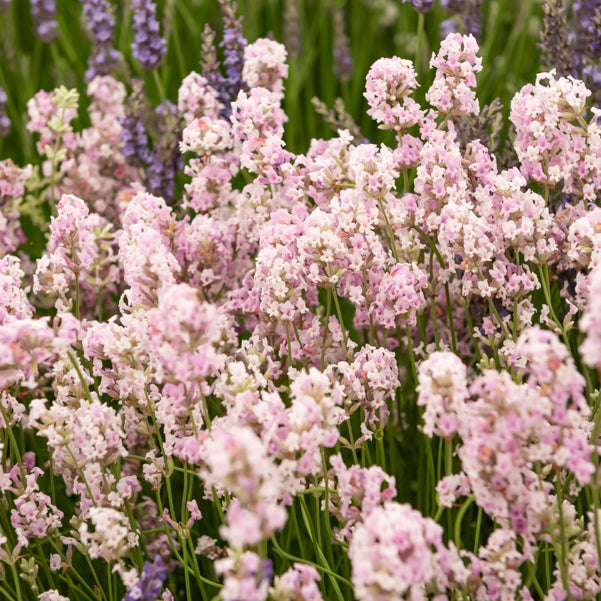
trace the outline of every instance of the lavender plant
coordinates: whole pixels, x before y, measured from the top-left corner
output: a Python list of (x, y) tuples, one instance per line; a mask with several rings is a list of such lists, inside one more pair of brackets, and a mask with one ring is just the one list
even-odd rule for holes
[[(243, 40), (235, 5), (223, 2), (224, 40), (218, 49), (212, 29), (204, 29), (202, 75), (193, 71), (180, 82), (176, 102), (153, 105), (141, 81), (118, 82), (112, 75), (95, 75), (82, 95), (65, 87), (37, 92), (27, 107), (42, 167), (0, 161), (0, 594), (9, 601), (160, 601), (416, 600), (594, 599), (601, 595), (601, 543), (599, 487), (600, 385), (601, 115), (585, 82), (549, 70), (514, 92), (508, 117), (515, 131), (513, 162), (502, 167), (495, 153), (502, 119), (499, 101), (484, 105), (476, 81), (484, 67), (475, 36), (451, 32), (431, 56), (429, 79), (407, 57), (380, 57), (367, 70), (362, 98), (377, 133), (366, 140), (340, 99), (332, 112), (318, 105), (338, 131), (296, 153), (285, 142), (286, 128), (299, 116), (286, 111), (287, 51), (274, 39)], [(47, 235), (41, 257), (27, 257), (26, 215), (32, 195), (47, 209)]]

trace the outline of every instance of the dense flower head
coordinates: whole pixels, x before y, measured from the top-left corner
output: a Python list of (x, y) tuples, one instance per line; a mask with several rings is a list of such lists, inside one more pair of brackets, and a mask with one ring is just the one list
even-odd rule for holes
[(343, 538), (352, 539), (352, 534), (355, 528), (377, 508), (394, 499), (397, 494), (394, 477), (387, 474), (378, 466), (372, 466), (368, 468), (362, 468), (358, 465), (346, 466), (340, 454), (330, 457), (332, 468), (328, 474), (329, 483), (331, 488), (328, 509), (339, 521), (341, 526), (337, 535)]
[(206, 78), (195, 72), (192, 72), (183, 79), (178, 92), (178, 100), (177, 104), (178, 110), (182, 115), (186, 124), (196, 118), (203, 118), (214, 119), (218, 117), (222, 107), (218, 99), (218, 93), (209, 83)]
[(39, 490), (39, 485), (37, 481), (42, 472), (39, 468), (32, 468), (30, 473), (25, 476), (26, 481), (21, 483), (14, 491), (18, 495), (15, 500), (15, 508), (11, 510), (10, 522), (17, 536), (19, 546), (27, 547), (30, 539), (43, 539), (49, 536), (61, 526), (61, 521), (64, 515), (52, 502), (50, 497)]
[(236, 99), (232, 104), (232, 112), (231, 119), (233, 127), (232, 131), (237, 139), (251, 141), (256, 138), (282, 137), (284, 129), (284, 123), (288, 120), (280, 105), (281, 96), (262, 87), (255, 87), (248, 92), (240, 91)]
[(588, 296), (584, 313), (583, 314), (580, 326), (585, 335), (585, 339), (581, 345), (580, 349), (584, 362), (590, 366), (601, 370), (601, 329), (599, 328), (601, 315), (599, 303), (601, 296), (601, 257), (597, 251), (593, 256), (593, 265), (589, 278)]
[[(105, 219), (94, 213), (90, 214), (88, 207), (82, 200), (73, 195), (63, 195), (57, 206), (57, 216), (52, 218), (50, 228), (51, 233), (46, 252), (38, 261), (34, 282), (34, 292), (55, 295), (57, 308), (64, 311), (72, 306), (74, 295), (70, 293), (74, 285), (87, 297), (94, 298), (104, 288), (106, 293), (115, 291), (114, 281), (118, 272), (114, 250), (111, 243), (113, 239), (111, 227)], [(73, 308), (76, 314), (81, 308), (77, 306)]]
[(366, 79), (366, 90), (364, 94), (370, 107), (367, 112), (383, 128), (401, 131), (421, 122), (423, 118), (423, 112), (418, 103), (410, 97), (411, 92), (418, 86), (415, 69), (411, 61), (397, 57), (379, 59), (371, 67)]
[(397, 325), (415, 325), (418, 313), (425, 308), (427, 302), (423, 290), (428, 286), (428, 275), (415, 264), (403, 263), (397, 263), (390, 272), (385, 274), (382, 279), (371, 312), (375, 322), (387, 328), (393, 328)]
[(236, 556), (232, 555), (225, 558), (217, 560), (214, 565), (217, 573), (224, 575), (224, 585), (219, 594), (224, 601), (266, 601), (268, 596), (269, 582), (263, 576), (265, 565), (257, 554), (251, 551), (246, 551)]
[(262, 87), (276, 93), (281, 93), (283, 89), (283, 81), (288, 75), (288, 66), (286, 62), (287, 54), (285, 46), (273, 40), (265, 38), (260, 38), (244, 48), (244, 65), (242, 71), (242, 77), (249, 88)]
[(386, 401), (394, 397), (394, 390), (400, 385), (398, 367), (394, 353), (384, 348), (366, 345), (354, 355), (352, 362), (339, 362), (334, 368), (341, 376), (341, 380), (346, 392), (345, 406), (354, 411), (361, 406), (365, 413), (365, 419), (372, 427), (378, 422), (384, 424), (389, 412)]
[(356, 528), (348, 551), (352, 566), (352, 581), (358, 600), (384, 601), (391, 599), (424, 599), (426, 590), (435, 591), (442, 595), (447, 589), (453, 590), (460, 579), (465, 580), (467, 572), (455, 548), (446, 548), (442, 540), (443, 528), (408, 505), (389, 502), (377, 508)]
[(314, 567), (303, 563), (295, 562), (286, 572), (275, 578), (273, 588), (269, 590), (271, 598), (275, 601), (324, 601), (317, 583), (320, 579), (319, 573)]
[(33, 317), (34, 308), (30, 303), (27, 296), (26, 291), (21, 285), (22, 280), (25, 275), (21, 267), (21, 261), (14, 255), (7, 254), (0, 259), (0, 324), (17, 319), (28, 319)]
[(91, 559), (101, 558), (108, 562), (112, 562), (122, 557), (130, 548), (135, 546), (137, 542), (137, 535), (131, 532), (129, 522), (125, 514), (112, 508), (95, 506), (89, 509), (89, 522), (83, 522), (79, 528), (78, 534), (81, 542), (85, 547)]
[(450, 352), (436, 352), (419, 365), (418, 376), (418, 405), (426, 407), (423, 415), (424, 423), (423, 433), (431, 437), (435, 434), (446, 438), (454, 435), (458, 427), (457, 420), (461, 418), (462, 410), (468, 396), (466, 367), (459, 357)]
[(158, 293), (158, 306), (148, 314), (148, 323), (151, 333), (148, 340), (148, 349), (156, 358), (156, 374), (158, 378), (189, 383), (202, 381), (221, 365), (223, 360), (215, 348), (220, 341), (226, 323), (224, 317), (215, 306), (200, 300), (197, 290), (187, 284), (165, 285)]
[(482, 59), (476, 56), (479, 49), (476, 39), (471, 34), (464, 36), (457, 33), (451, 33), (442, 41), (440, 49), (437, 55), (431, 58), (430, 67), (436, 69), (435, 80), (426, 95), (426, 100), (442, 114), (453, 118), (469, 114), (479, 114), (479, 103), (473, 90), (476, 86), (476, 74), (482, 70)]
[(586, 102), (591, 93), (583, 83), (571, 77), (556, 78), (555, 71), (538, 74), (535, 85), (527, 84), (514, 97), (511, 104), (510, 120), (514, 124), (517, 133), (514, 145), (520, 161), (522, 173), (540, 183), (555, 187), (562, 181), (562, 192), (575, 194), (588, 200), (593, 200), (600, 185), (598, 172), (599, 152), (601, 141), (597, 109), (591, 109), (592, 117), (587, 124), (585, 118)]

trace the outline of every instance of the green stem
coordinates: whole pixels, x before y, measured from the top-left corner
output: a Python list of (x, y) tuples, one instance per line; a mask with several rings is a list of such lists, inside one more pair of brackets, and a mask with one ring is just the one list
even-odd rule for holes
[(462, 549), (461, 540), (461, 529), (462, 521), (466, 513), (469, 508), (474, 502), (474, 497), (470, 496), (462, 505), (457, 515), (454, 527), (454, 542), (458, 549)]

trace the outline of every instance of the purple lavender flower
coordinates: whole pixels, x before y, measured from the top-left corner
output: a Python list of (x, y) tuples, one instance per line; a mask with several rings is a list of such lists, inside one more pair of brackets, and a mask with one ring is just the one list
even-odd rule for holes
[(273, 565), (273, 561), (269, 559), (265, 559), (262, 563), (262, 567), (261, 571), (260, 582), (266, 582), (271, 585), (273, 579), (274, 571)]
[(148, 70), (152, 70), (158, 68), (161, 64), (166, 51), (166, 42), (160, 35), (160, 26), (156, 16), (156, 4), (150, 0), (132, 0), (132, 7), (134, 11), (133, 22), (133, 27), (136, 32), (134, 38), (132, 45), (132, 49), (134, 58), (141, 62), (144, 68)]
[(88, 68), (85, 74), (86, 81), (90, 81), (97, 75), (107, 75), (117, 67), (121, 54), (118, 50), (113, 48), (113, 35), (115, 24), (112, 7), (107, 0), (82, 0), (84, 14), (86, 18), (88, 30), (93, 41), (92, 53), (88, 59)]
[(157, 142), (149, 157), (149, 164), (146, 175), (146, 183), (150, 192), (161, 197), (170, 202), (174, 200), (175, 177), (179, 171), (183, 169), (183, 159), (179, 147), (182, 130), (182, 122), (176, 106), (167, 100), (156, 108), (156, 113), (160, 118), (158, 128)]
[(0, 137), (5, 137), (10, 133), (11, 127), (11, 122), (6, 112), (6, 106), (8, 99), (6, 93), (4, 89), (0, 87)]
[(569, 38), (569, 31), (565, 7), (562, 0), (547, 0), (543, 6), (544, 20), (544, 28), (540, 35), (541, 60), (542, 65), (549, 69), (554, 68), (559, 76), (565, 76), (573, 72), (575, 59)]
[(143, 84), (140, 80), (133, 83), (133, 89), (128, 102), (125, 107), (125, 115), (119, 119), (122, 127), (121, 136), (121, 140), (123, 144), (122, 153), (127, 158), (130, 165), (138, 167), (142, 167), (146, 165), (150, 158), (148, 147), (148, 138), (144, 124), (141, 117), (144, 107)]
[(229, 105), (229, 99), (233, 100), (237, 97), (238, 93), (244, 86), (242, 76), (242, 69), (244, 62), (244, 49), (247, 45), (247, 41), (244, 37), (242, 31), (242, 17), (236, 17), (237, 7), (236, 2), (231, 0), (219, 0), (222, 6), (224, 27), (223, 39), (220, 45), (224, 50), (224, 66), (226, 71), (225, 84), (230, 98), (225, 100), (224, 104)]
[(56, 0), (30, 0), (31, 4), (31, 13), (34, 23), (37, 35), (43, 42), (50, 43), (56, 40), (58, 36), (58, 23), (56, 19), (57, 8), (56, 7)]
[(144, 563), (142, 574), (139, 581), (128, 590), (122, 601), (156, 601), (161, 592), (168, 570), (167, 566), (164, 565), (160, 555), (156, 555), (153, 563), (147, 562)]
[[(440, 24), (442, 37), (446, 37), (447, 33), (458, 32), (464, 34), (471, 33), (477, 40), (481, 39), (482, 0), (441, 0), (440, 4), (445, 10), (454, 16)], [(423, 5), (428, 2), (422, 2)]]
[(422, 13), (426, 13), (432, 10), (434, 4), (434, 0), (404, 0), (404, 2), (409, 2), (414, 9), (418, 12)]
[(352, 76), (353, 70), (353, 64), (349, 39), (345, 30), (345, 22), (343, 8), (335, 9), (334, 16), (334, 40), (333, 55), (334, 63), (333, 68), (335, 76), (340, 82), (345, 83), (349, 82)]
[(218, 94), (218, 98), (221, 100), (225, 98), (224, 104), (229, 104), (229, 98), (225, 86), (225, 80), (220, 71), (220, 64), (217, 58), (214, 43), (215, 37), (215, 33), (211, 28), (209, 24), (205, 24), (205, 27), (201, 36), (201, 57), (200, 61), (202, 72), (208, 83)]

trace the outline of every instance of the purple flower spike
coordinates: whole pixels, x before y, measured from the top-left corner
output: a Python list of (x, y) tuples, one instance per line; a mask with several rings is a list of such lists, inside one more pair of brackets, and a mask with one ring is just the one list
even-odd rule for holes
[(57, 11), (56, 4), (56, 0), (31, 0), (31, 13), (35, 27), (37, 36), (46, 43), (50, 43), (56, 40), (58, 36), (58, 24), (56, 20), (56, 15)]
[(403, 0), (409, 3), (416, 11), (422, 13), (426, 13), (432, 10), (434, 4), (434, 0)]
[(165, 580), (167, 575), (168, 569), (163, 563), (161, 558), (158, 554), (154, 559), (154, 563), (146, 562), (144, 564), (142, 574), (139, 581), (128, 590), (122, 601), (156, 601), (161, 592)]
[(0, 137), (5, 137), (10, 133), (11, 127), (11, 122), (7, 114), (6, 110), (6, 106), (8, 99), (6, 93), (4, 89), (0, 87)]
[(136, 32), (132, 45), (132, 49), (134, 58), (141, 62), (144, 68), (148, 70), (152, 70), (158, 68), (161, 64), (166, 52), (166, 42), (160, 35), (160, 26), (156, 16), (156, 3), (149, 0), (132, 0), (132, 7), (134, 11), (133, 23), (133, 27)]
[(242, 18), (237, 16), (237, 6), (236, 2), (229, 0), (220, 0), (222, 5), (224, 28), (223, 35), (223, 39), (220, 46), (224, 48), (224, 59), (223, 63), (226, 71), (226, 87), (231, 99), (235, 100), (239, 92), (244, 86), (242, 76), (242, 70), (244, 62), (244, 49), (247, 45), (247, 41), (244, 37), (242, 31)]
[(86, 81), (90, 81), (97, 75), (106, 75), (115, 70), (121, 57), (121, 53), (112, 47), (115, 22), (111, 6), (107, 0), (82, 0), (84, 14), (86, 18), (88, 30), (93, 41), (92, 53), (88, 60), (88, 68), (85, 74)]

